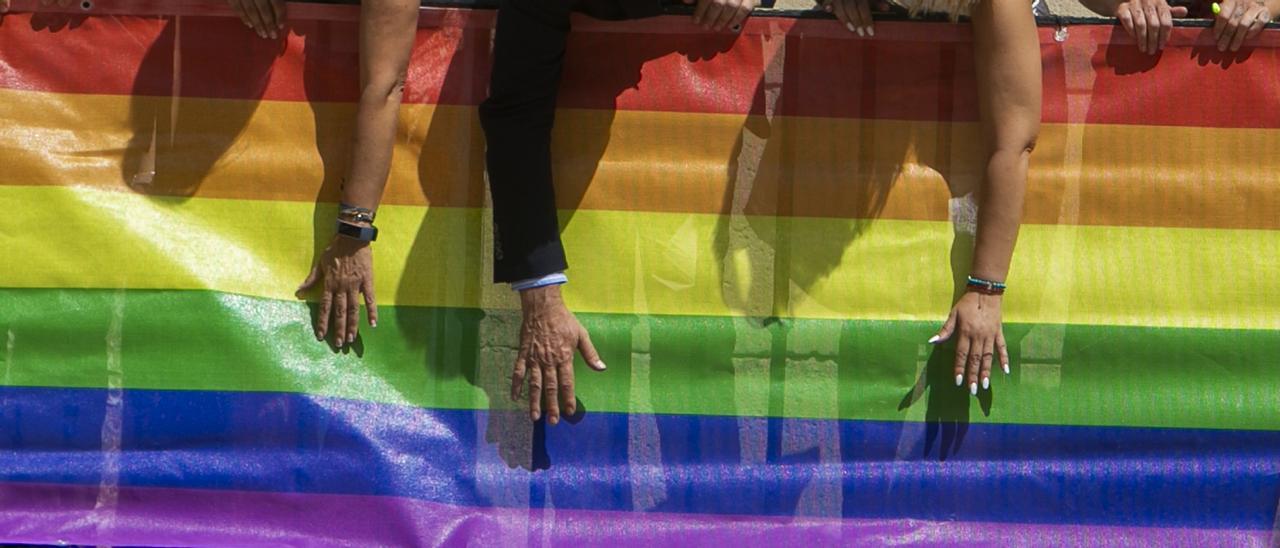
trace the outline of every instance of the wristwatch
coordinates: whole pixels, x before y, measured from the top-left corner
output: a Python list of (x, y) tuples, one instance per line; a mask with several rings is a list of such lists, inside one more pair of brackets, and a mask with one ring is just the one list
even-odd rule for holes
[(377, 227), (371, 226), (360, 226), (341, 221), (337, 221), (336, 228), (338, 234), (358, 240), (368, 242), (376, 241), (378, 233)]

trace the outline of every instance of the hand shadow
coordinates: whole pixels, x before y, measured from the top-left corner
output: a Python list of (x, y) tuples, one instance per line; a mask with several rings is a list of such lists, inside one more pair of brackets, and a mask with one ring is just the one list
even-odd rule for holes
[(1145, 53), (1139, 50), (1136, 43), (1131, 39), (1123, 28), (1117, 25), (1112, 30), (1105, 49), (1105, 54), (1102, 65), (1111, 68), (1116, 75), (1122, 76), (1147, 72), (1155, 68), (1165, 53), (1163, 49), (1154, 54)]
[[(1237, 51), (1219, 51), (1216, 46), (1198, 46), (1191, 48), (1191, 58), (1197, 61), (1200, 66), (1218, 65), (1224, 70), (1230, 68), (1233, 64), (1246, 62), (1252, 55), (1256, 48), (1251, 46), (1247, 42)], [(1203, 32), (1211, 33), (1213, 29), (1207, 29)]]
[(130, 120), (133, 135), (124, 152), (121, 175), (124, 184), (134, 191), (145, 195), (185, 198), (193, 197), (222, 157), (238, 139), (256, 110), (265, 91), (275, 59), (284, 51), (284, 41), (265, 41), (248, 32), (239, 20), (229, 17), (166, 17), (153, 22), (164, 27), (147, 50), (136, 75), (130, 97)]
[[(925, 367), (912, 388), (903, 398), (898, 407), (898, 411), (904, 411), (919, 401), (928, 392), (925, 415), (926, 426), (922, 457), (929, 457), (935, 443), (940, 441), (938, 457), (941, 462), (960, 451), (968, 429), (971, 403), (975, 398), (968, 392), (968, 385), (956, 386), (954, 373), (957, 333), (953, 333), (951, 339), (931, 348)], [(953, 306), (966, 292), (967, 273), (972, 262), (974, 239), (972, 235), (957, 231), (953, 240), (950, 261), (953, 277)], [(979, 389), (976, 399), (984, 416), (990, 416), (994, 389)], [(999, 374), (999, 366), (993, 362), (992, 376)]]

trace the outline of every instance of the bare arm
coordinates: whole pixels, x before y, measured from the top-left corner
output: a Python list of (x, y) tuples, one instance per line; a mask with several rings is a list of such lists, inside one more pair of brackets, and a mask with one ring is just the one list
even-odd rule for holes
[[(981, 125), (989, 154), (982, 184), (978, 192), (979, 209), (974, 257), (970, 276), (1003, 283), (1007, 276), (1023, 212), (1029, 158), (1038, 134), (1041, 109), (1041, 72), (1039, 40), (1032, 13), (1022, 3), (985, 0), (976, 6), (972, 15), (975, 40), (975, 60)], [(999, 352), (1002, 366), (1007, 370), (1008, 360), (1001, 324), (1002, 295), (970, 291), (961, 297), (935, 341), (947, 339), (958, 332), (955, 368), (957, 386), (966, 383), (976, 396), (979, 382), (987, 389), (994, 352)]]
[[(406, 72), (416, 32), (419, 5), (417, 0), (366, 0), (361, 7), (360, 40), (360, 94), (350, 167), (342, 189), (342, 203), (376, 212), (387, 181)], [(324, 339), (329, 331), (330, 315), (334, 324), (334, 344), (340, 347), (355, 341), (359, 320), (359, 294), (364, 295), (370, 325), (376, 327), (377, 311), (373, 288), (372, 255), (368, 242), (336, 234), (320, 260), (299, 290), (306, 290), (323, 277), (324, 283), (321, 304), (315, 327), (317, 339)], [(356, 221), (348, 224), (367, 227), (373, 223)]]

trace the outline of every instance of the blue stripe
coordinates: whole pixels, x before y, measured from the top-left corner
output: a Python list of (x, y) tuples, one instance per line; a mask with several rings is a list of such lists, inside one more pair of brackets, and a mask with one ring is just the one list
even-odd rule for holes
[[(1280, 432), (980, 424), (928, 426), (920, 423), (589, 413), (577, 424), (529, 430), (522, 413), (427, 409), (291, 394), (130, 390), (122, 394), (119, 485), (405, 496), (456, 505), (538, 506), (604, 510), (783, 515), (815, 514), (851, 517), (1264, 529), (1272, 527), (1280, 491)], [(112, 465), (102, 452), (108, 395), (106, 390), (0, 387), (0, 471), (5, 481), (99, 484)], [(945, 461), (923, 441), (937, 437), (954, 450)], [(531, 474), (508, 466), (503, 456), (515, 462), (535, 462), (541, 470)]]

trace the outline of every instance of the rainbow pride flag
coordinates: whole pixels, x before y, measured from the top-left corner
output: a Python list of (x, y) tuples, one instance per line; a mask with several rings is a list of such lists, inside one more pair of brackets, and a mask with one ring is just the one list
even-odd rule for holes
[(951, 383), (952, 349), (924, 343), (946, 317), (971, 244), (950, 213), (982, 174), (968, 25), (882, 22), (874, 39), (858, 39), (830, 21), (756, 16), (739, 36), (706, 34), (682, 16), (616, 23), (575, 19), (556, 129), (557, 196), (571, 268), (567, 296), (610, 367), (604, 374), (577, 368), (583, 416), (554, 428), (534, 423), (505, 396), (520, 323), (512, 291), (490, 283), (491, 230), (476, 105), (485, 97), (493, 12), (424, 8), (375, 252), (380, 326), (364, 329), (353, 351), (334, 352), (311, 336), (313, 306), (292, 297), (330, 233), (358, 92), (356, 7), (292, 4), (288, 38), (260, 41), (218, 2), (99, 0), (89, 10), (31, 14), (35, 0), (17, 0), (0, 31), (0, 541), (162, 545), (301, 544), (543, 546), (975, 544), (1274, 545), (1280, 484), (1280, 33), (1268, 31), (1239, 54), (1219, 54), (1206, 28), (1177, 28), (1162, 56), (1146, 56), (1116, 27), (1041, 28), (1045, 115), (1004, 315), (1014, 371), (976, 399)]

